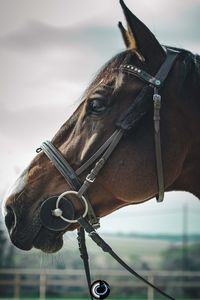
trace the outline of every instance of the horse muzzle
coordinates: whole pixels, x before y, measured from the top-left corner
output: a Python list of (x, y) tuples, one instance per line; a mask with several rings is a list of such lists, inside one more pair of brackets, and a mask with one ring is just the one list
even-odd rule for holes
[(18, 220), (17, 215), (15, 211), (11, 206), (7, 206), (6, 209), (5, 219), (5, 223), (9, 233), (10, 238), (13, 244), (18, 248), (22, 250), (28, 251), (29, 250), (33, 247), (33, 241), (36, 236), (39, 232), (41, 228), (42, 225), (40, 219), (35, 215), (32, 221), (27, 223), (27, 219), (26, 221), (22, 219)]

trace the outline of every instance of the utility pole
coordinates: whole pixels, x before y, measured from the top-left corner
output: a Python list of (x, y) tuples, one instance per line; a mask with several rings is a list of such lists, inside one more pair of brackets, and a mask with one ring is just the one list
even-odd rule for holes
[(185, 271), (183, 270), (187, 271), (188, 269), (188, 204), (185, 203), (183, 206), (182, 217), (182, 270)]

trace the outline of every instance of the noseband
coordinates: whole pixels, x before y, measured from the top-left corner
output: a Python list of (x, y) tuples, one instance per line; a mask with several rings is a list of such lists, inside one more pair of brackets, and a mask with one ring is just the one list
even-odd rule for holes
[[(116, 147), (126, 132), (134, 128), (138, 122), (146, 112), (146, 107), (150, 107), (151, 103), (148, 97), (153, 95), (154, 114), (153, 118), (154, 124), (155, 157), (158, 183), (158, 191), (157, 202), (163, 201), (164, 195), (164, 182), (160, 134), (160, 117), (161, 99), (160, 90), (164, 83), (176, 59), (179, 52), (173, 50), (165, 47), (166, 53), (166, 59), (155, 76), (152, 76), (143, 70), (130, 64), (123, 64), (119, 67), (119, 71), (136, 76), (143, 81), (147, 83), (139, 93), (134, 101), (129, 108), (120, 118), (116, 125), (117, 129), (114, 132), (98, 150), (79, 168), (75, 172), (63, 156), (55, 147), (51, 142), (47, 141), (43, 142), (40, 148), (37, 149), (37, 152), (43, 151), (65, 179), (73, 190), (62, 193), (59, 197), (52, 197), (48, 199), (42, 204), (40, 217), (43, 225), (51, 230), (58, 231), (64, 230), (72, 223), (79, 223), (80, 227), (78, 231), (79, 248), (84, 265), (89, 288), (91, 283), (87, 251), (85, 243), (85, 230), (96, 244), (103, 249), (103, 251), (107, 252), (132, 274), (156, 290), (165, 297), (171, 299), (175, 299), (165, 293), (142, 277), (132, 269), (123, 261), (119, 257), (101, 237), (97, 234), (96, 229), (100, 226), (99, 221), (95, 214), (91, 204), (87, 196), (87, 192), (89, 188), (94, 182), (97, 176)], [(68, 199), (75, 197), (80, 200), (84, 208), (82, 216), (75, 218), (75, 213), (72, 202)], [(82, 174), (96, 162), (95, 165), (85, 178), (83, 184), (79, 177)]]

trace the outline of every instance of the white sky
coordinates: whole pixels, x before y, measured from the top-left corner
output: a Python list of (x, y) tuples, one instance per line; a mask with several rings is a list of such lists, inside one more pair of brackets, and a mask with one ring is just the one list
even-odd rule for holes
[[(35, 154), (35, 150), (43, 140), (51, 138), (57, 130), (73, 111), (82, 93), (100, 66), (116, 53), (124, 49), (117, 26), (117, 22), (124, 19), (119, 3), (115, 0), (83, 0), (0, 0), (0, 137), (1, 141), (0, 156), (0, 168), (0, 194), (3, 195), (18, 173), (25, 167)], [(175, 1), (169, 0), (126, 0), (126, 3), (137, 16), (148, 25), (162, 43), (185, 48), (195, 52), (199, 52), (199, 34), (200, 0), (179, 0)], [(181, 214), (183, 203), (187, 203), (189, 207), (189, 231), (199, 233), (198, 213), (200, 213), (200, 202), (188, 193), (168, 193), (164, 204), (156, 204), (155, 199), (145, 204), (124, 209), (103, 220), (105, 230), (130, 230), (142, 232), (182, 232)]]

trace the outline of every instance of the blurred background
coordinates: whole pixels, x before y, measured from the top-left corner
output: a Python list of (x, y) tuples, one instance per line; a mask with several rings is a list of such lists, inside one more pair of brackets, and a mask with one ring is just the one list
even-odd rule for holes
[[(35, 150), (43, 140), (50, 139), (73, 111), (79, 102), (81, 95), (100, 67), (112, 56), (125, 49), (117, 25), (118, 20), (125, 23), (120, 4), (115, 0), (67, 0), (0, 0), (0, 136), (1, 140), (0, 157), (0, 200), (4, 198), (9, 187), (34, 156)], [(168, 286), (168, 292), (172, 292), (180, 298), (200, 298), (200, 260), (199, 256), (200, 246), (200, 228), (199, 223), (200, 205), (199, 200), (189, 193), (181, 192), (166, 193), (165, 201), (159, 205), (154, 198), (147, 203), (122, 209), (107, 217), (102, 219), (100, 232), (105, 238), (129, 263), (164, 287)], [(0, 299), (7, 297), (14, 299), (24, 298), (45, 299), (45, 297), (81, 297), (87, 294), (86, 283), (83, 274), (81, 262), (78, 256), (76, 237), (75, 233), (67, 234), (65, 238), (65, 246), (61, 252), (55, 255), (46, 255), (34, 250), (29, 253), (19, 251), (10, 244), (6, 233), (1, 214), (0, 231)], [(195, 53), (199, 52), (200, 45), (199, 36), (200, 0), (165, 0), (161, 2), (157, 0), (125, 0), (128, 6), (154, 33), (161, 43), (190, 50)], [(98, 249), (88, 241), (91, 254), (91, 265), (94, 279), (101, 278), (113, 283), (112, 296), (117, 297), (145, 297), (157, 297), (136, 281), (134, 291), (131, 279), (112, 261)]]

